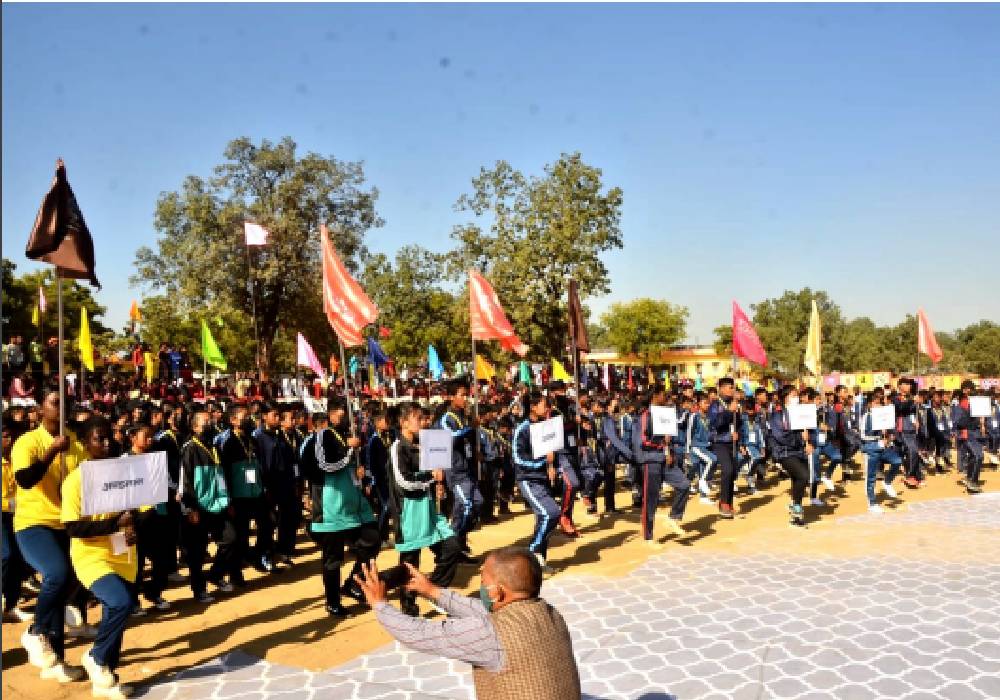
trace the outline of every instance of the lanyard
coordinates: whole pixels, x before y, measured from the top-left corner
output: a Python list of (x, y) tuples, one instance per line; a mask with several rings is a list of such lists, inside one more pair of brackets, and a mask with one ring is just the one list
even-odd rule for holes
[(193, 442), (199, 447), (203, 450), (211, 455), (214, 461), (214, 465), (218, 467), (219, 461), (219, 457), (216, 449), (214, 446), (210, 449), (205, 446), (197, 437), (192, 437), (191, 440)]

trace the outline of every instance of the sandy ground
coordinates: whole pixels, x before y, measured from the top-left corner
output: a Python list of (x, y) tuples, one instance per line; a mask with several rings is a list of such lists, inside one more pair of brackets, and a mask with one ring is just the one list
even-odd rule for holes
[[(132, 619), (125, 637), (121, 675), (123, 681), (141, 684), (169, 679), (174, 673), (237, 649), (273, 662), (314, 670), (328, 669), (390, 641), (366, 607), (354, 606), (355, 616), (335, 622), (324, 611), (316, 545), (302, 537), (296, 567), (264, 578), (249, 569), (250, 588), (242, 594), (218, 594), (216, 603), (204, 607), (193, 602), (186, 584), (175, 585), (165, 596), (176, 604), (170, 612)], [(853, 481), (821, 496), (828, 501), (826, 507), (806, 507), (807, 529), (787, 525), (786, 508), (789, 482), (770, 476), (767, 487), (754, 496), (738, 495), (736, 520), (720, 521), (713, 508), (691, 497), (684, 524), (690, 534), (678, 539), (657, 527), (663, 554), (686, 546), (706, 551), (797, 553), (842, 557), (881, 553), (904, 557), (956, 559), (976, 556), (983, 546), (982, 538), (961, 536), (956, 529), (893, 522), (892, 511), (905, 511), (908, 503), (964, 495), (953, 473), (930, 477), (927, 488), (907, 489), (897, 480), (901, 501), (884, 503), (888, 512), (878, 531), (845, 517), (866, 512), (863, 482)], [(584, 536), (572, 541), (557, 532), (550, 547), (550, 563), (561, 571), (556, 576), (579, 574), (622, 577), (655, 553), (638, 536), (638, 511), (631, 508), (631, 494), (619, 487), (618, 506), (626, 512), (580, 528)], [(63, 685), (38, 680), (36, 669), (28, 666), (19, 639), (25, 625), (3, 623), (3, 697), (8, 698), (90, 698), (89, 683)], [(474, 553), (514, 542), (527, 544), (534, 520), (518, 502), (514, 514), (469, 536)], [(479, 586), (477, 566), (462, 566), (455, 586), (470, 591)], [(67, 640), (67, 660), (77, 664), (90, 641)], [(995, 471), (984, 470), (987, 492), (1000, 490), (1000, 478)], [(380, 567), (396, 564), (398, 556), (389, 549), (379, 556)], [(425, 553), (421, 568), (431, 569), (431, 556)], [(96, 623), (100, 610), (90, 609), (89, 620)]]

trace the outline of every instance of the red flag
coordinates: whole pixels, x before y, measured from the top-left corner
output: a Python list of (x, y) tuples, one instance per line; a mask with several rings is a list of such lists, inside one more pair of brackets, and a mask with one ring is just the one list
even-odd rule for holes
[(943, 353), (940, 348), (928, 319), (922, 308), (918, 310), (918, 352), (926, 355), (931, 359), (932, 363), (937, 364), (943, 357)]
[(484, 277), (474, 270), (469, 270), (470, 324), (472, 338), (479, 340), (499, 340), (502, 347), (515, 352), (522, 357), (526, 355), (528, 348), (517, 336), (508, 320), (492, 287)]
[(385, 338), (389, 338), (391, 335), (391, 330), (384, 326), (380, 326), (379, 331), (380, 337)]
[(323, 292), (324, 310), (331, 326), (340, 338), (344, 346), (350, 347), (362, 345), (364, 341), (362, 331), (365, 326), (375, 322), (378, 315), (378, 310), (359, 285), (351, 276), (336, 253), (329, 239), (327, 228), (323, 223), (321, 230), (323, 273)]
[(767, 366), (767, 356), (756, 332), (746, 315), (734, 299), (733, 304), (732, 339), (734, 355), (745, 358), (759, 365)]

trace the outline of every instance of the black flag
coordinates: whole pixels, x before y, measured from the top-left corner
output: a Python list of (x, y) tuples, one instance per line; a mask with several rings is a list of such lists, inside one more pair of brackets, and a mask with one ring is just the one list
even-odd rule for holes
[(26, 256), (33, 260), (40, 260), (54, 265), (59, 275), (65, 278), (86, 279), (94, 286), (101, 288), (95, 273), (95, 257), (93, 241), (71, 187), (68, 182), (64, 163), (61, 159), (56, 162), (55, 178), (39, 209), (26, 249)]

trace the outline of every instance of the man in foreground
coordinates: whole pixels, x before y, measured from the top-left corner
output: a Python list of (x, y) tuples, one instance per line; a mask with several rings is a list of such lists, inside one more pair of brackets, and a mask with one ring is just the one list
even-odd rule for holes
[(569, 631), (561, 614), (539, 596), (542, 580), (541, 564), (529, 550), (519, 547), (504, 547), (491, 553), (482, 565), (479, 599), (470, 599), (453, 590), (439, 588), (415, 568), (407, 564), (411, 579), (406, 585), (407, 591), (423, 596), (446, 611), (449, 617), (441, 621), (409, 617), (387, 604), (386, 585), (380, 578), (374, 561), (363, 567), (363, 575), (356, 578), (381, 625), (397, 640), (414, 650), (464, 661), (473, 665), (473, 677), (478, 700), (569, 700), (581, 697), (580, 680)]

